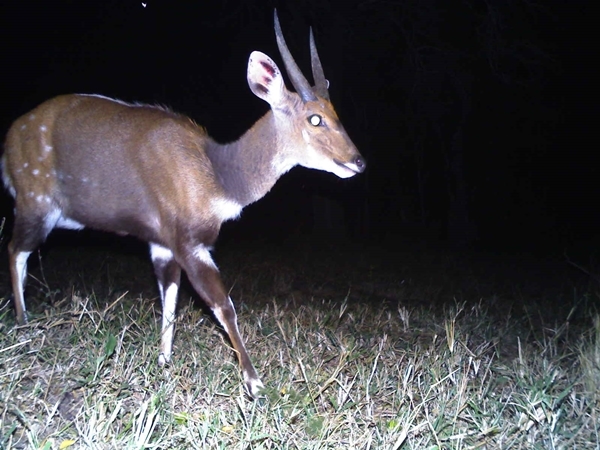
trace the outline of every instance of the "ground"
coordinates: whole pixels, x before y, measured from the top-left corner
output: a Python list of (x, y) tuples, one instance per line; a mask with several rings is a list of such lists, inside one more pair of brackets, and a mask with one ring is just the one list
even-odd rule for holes
[(83, 235), (58, 233), (30, 262), (31, 272), (27, 292), (31, 323), (17, 328), (10, 302), (5, 254), (1, 264), (0, 359), (0, 448), (515, 448), (593, 448), (600, 440), (597, 422), (600, 351), (600, 322), (593, 320), (597, 288), (588, 275), (568, 264), (562, 254), (538, 256), (477, 250), (457, 251), (438, 245), (410, 242), (376, 245), (289, 240), (274, 242), (227, 239), (218, 245), (215, 257), (238, 310), (241, 330), (266, 388), (263, 398), (253, 402), (246, 394), (229, 341), (188, 285), (182, 289), (172, 365), (162, 370), (157, 364), (161, 307), (146, 248), (131, 240), (104, 235), (91, 242)]

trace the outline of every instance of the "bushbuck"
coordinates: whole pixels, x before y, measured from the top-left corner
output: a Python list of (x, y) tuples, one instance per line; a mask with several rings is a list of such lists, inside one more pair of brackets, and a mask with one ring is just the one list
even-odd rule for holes
[(275, 12), (275, 31), (278, 48), (296, 93), (287, 90), (278, 67), (267, 55), (257, 51), (250, 53), (247, 71), (247, 81), (252, 92), (270, 105), (270, 110), (236, 141), (225, 144), (217, 143), (195, 122), (166, 108), (111, 99), (100, 95), (78, 94), (58, 96), (47, 101), (15, 121), (8, 133), (2, 158), (3, 182), (14, 199), (15, 222), (8, 252), (16, 316), (20, 325), (27, 322), (24, 292), (28, 257), (54, 228), (79, 229), (86, 227), (136, 237), (148, 243), (162, 303), (162, 332), (158, 364), (163, 365), (171, 360), (177, 298), (182, 268), (199, 295), (203, 298), (227, 333), (238, 356), (246, 388), (251, 396), (256, 397), (263, 386), (248, 354), (237, 324), (236, 311), (210, 254), (223, 222), (238, 217), (245, 206), (262, 198), (282, 175), (297, 165), (331, 172), (343, 179), (365, 171), (365, 161), (345, 131), (329, 99), (328, 87), (310, 29), (310, 46), (314, 87), (303, 76), (287, 47)]

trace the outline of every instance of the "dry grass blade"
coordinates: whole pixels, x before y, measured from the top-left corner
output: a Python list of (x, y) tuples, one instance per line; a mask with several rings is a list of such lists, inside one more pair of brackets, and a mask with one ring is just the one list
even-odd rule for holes
[[(104, 284), (85, 290), (46, 269), (47, 285), (69, 292), (40, 314), (39, 304), (30, 325), (13, 328), (12, 317), (6, 310), (0, 317), (0, 448), (6, 449), (221, 448), (236, 449), (289, 449), (558, 448), (593, 448), (599, 440), (600, 320), (580, 339), (567, 310), (564, 320), (538, 326), (529, 314), (519, 318), (514, 307), (508, 321), (504, 302), (494, 307), (497, 296), (471, 301), (460, 299), (450, 310), (420, 301), (435, 292), (452, 291), (452, 284), (441, 286), (395, 284), (394, 275), (362, 288), (354, 278), (351, 293), (346, 286), (327, 290), (323, 275), (330, 272), (317, 266), (305, 276), (314, 282), (302, 291), (292, 286), (302, 269), (288, 270), (280, 260), (271, 271), (264, 257), (247, 252), (246, 261), (256, 261), (235, 276), (240, 324), (258, 369), (267, 383), (266, 397), (255, 403), (246, 396), (232, 348), (222, 343), (224, 332), (195, 304), (182, 301), (178, 319), (173, 363), (163, 370), (156, 365), (160, 328), (160, 309), (152, 289), (149, 295), (132, 295), (140, 289), (125, 279), (108, 278), (126, 288), (112, 295), (100, 296)], [(376, 285), (395, 301), (376, 299)]]

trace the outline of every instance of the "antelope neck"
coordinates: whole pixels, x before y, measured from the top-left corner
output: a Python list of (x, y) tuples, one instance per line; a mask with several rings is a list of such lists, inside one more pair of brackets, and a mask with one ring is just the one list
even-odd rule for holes
[(281, 176), (291, 168), (294, 164), (278, 164), (281, 148), (277, 135), (273, 114), (271, 110), (236, 141), (226, 144), (212, 142), (205, 151), (213, 166), (216, 177), (229, 198), (244, 207), (262, 198), (273, 186)]

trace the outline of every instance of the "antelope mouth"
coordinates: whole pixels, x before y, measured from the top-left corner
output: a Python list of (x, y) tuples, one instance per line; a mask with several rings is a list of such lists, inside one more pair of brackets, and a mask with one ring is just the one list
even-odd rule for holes
[(345, 163), (341, 161), (334, 158), (333, 160), (335, 164), (344, 169), (352, 173), (352, 175), (358, 174), (363, 172), (364, 168), (362, 171), (356, 164), (350, 163)]

